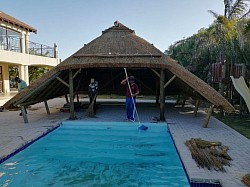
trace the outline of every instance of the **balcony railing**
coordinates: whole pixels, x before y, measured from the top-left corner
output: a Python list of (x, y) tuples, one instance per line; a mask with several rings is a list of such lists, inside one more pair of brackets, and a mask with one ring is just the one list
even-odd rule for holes
[(52, 47), (45, 45), (33, 42), (30, 41), (29, 44), (28, 53), (31, 54), (35, 55), (44, 56), (48, 57), (55, 58), (54, 51), (54, 47)]
[[(56, 56), (55, 47), (52, 47), (45, 45), (29, 41), (30, 42), (27, 42), (28, 47), (25, 53), (33, 55), (43, 56), (52, 58), (56, 58)], [(16, 52), (20, 52), (22, 51), (21, 46), (21, 41), (22, 41), (20, 37), (12, 36), (0, 36), (0, 50), (4, 50)]]

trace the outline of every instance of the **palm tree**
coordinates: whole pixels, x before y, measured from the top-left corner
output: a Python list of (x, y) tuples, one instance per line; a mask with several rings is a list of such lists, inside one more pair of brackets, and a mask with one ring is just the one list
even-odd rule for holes
[[(215, 21), (215, 25), (217, 32), (218, 35), (220, 39), (219, 42), (221, 46), (222, 54), (223, 58), (226, 58), (226, 52), (229, 52), (228, 60), (232, 62), (233, 62), (235, 57), (233, 56), (238, 52), (243, 59), (244, 59), (245, 63), (248, 63), (248, 59), (247, 59), (243, 49), (242, 46), (244, 46), (245, 38), (247, 32), (246, 32), (250, 26), (249, 21), (245, 22), (247, 17), (250, 15), (250, 9), (248, 8), (248, 4), (250, 0), (224, 0), (224, 15), (220, 15), (211, 10), (208, 11), (213, 14), (216, 19)], [(227, 47), (230, 46), (230, 48)]]

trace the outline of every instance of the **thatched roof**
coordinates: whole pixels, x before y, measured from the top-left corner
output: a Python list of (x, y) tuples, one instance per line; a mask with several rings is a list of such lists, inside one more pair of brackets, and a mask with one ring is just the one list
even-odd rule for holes
[(150, 94), (150, 95), (158, 93), (157, 83), (160, 81), (155, 72), (159, 72), (160, 69), (165, 69), (166, 77), (166, 82), (176, 74), (176, 77), (166, 89), (166, 95), (175, 94), (180, 94), (207, 101), (213, 104), (217, 107), (221, 107), (228, 112), (234, 111), (233, 106), (215, 90), (203, 81), (188, 71), (183, 67), (149, 43), (136, 35), (134, 31), (130, 29), (118, 22), (115, 22), (115, 25), (103, 31), (102, 35), (87, 44), (61, 63), (32, 84), (26, 89), (19, 93), (3, 106), (9, 108), (19, 105), (30, 105), (70, 93), (68, 87), (58, 80), (62, 80), (69, 83), (69, 75), (68, 70), (71, 69), (74, 75), (74, 89), (82, 92), (86, 92), (90, 77), (94, 77), (99, 81), (100, 89), (99, 93), (109, 93), (124, 94), (124, 91), (119, 82), (124, 78), (124, 67), (128, 68), (130, 74), (135, 75), (141, 89), (141, 94), (145, 95)]
[(0, 20), (6, 23), (14, 26), (17, 27), (21, 28), (30, 32), (38, 33), (36, 32), (38, 31), (34, 28), (25, 23), (24, 23), (13, 17), (1, 11), (0, 12)]

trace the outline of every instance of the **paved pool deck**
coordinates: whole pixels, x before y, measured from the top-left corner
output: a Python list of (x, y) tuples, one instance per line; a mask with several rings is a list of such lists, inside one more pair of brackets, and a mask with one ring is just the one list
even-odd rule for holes
[[(246, 186), (240, 181), (241, 177), (250, 172), (250, 140), (240, 134), (213, 117), (211, 118), (207, 128), (202, 128), (206, 114), (203, 110), (198, 111), (198, 115), (195, 119), (192, 114), (193, 112), (192, 106), (175, 108), (171, 101), (166, 104), (166, 109), (165, 116), (171, 133), (179, 153), (190, 179), (193, 181), (219, 181), (223, 187), (241, 187)], [(25, 124), (22, 117), (19, 115), (20, 111), (8, 111), (0, 112), (0, 159), (6, 156), (57, 126), (60, 122), (69, 119), (69, 113), (60, 112), (60, 109), (66, 101), (63, 97), (47, 101), (52, 115), (47, 115), (43, 102), (32, 106), (28, 111), (29, 124)], [(225, 172), (210, 171), (206, 169), (198, 167), (192, 158), (189, 150), (184, 143), (191, 138), (200, 138), (205, 140), (218, 141), (229, 147), (228, 154), (232, 157), (231, 166), (225, 166)], [(98, 100), (99, 105), (96, 117), (94, 118), (90, 118), (85, 116), (84, 110), (75, 113), (79, 120), (86, 121), (126, 121), (124, 100)], [(152, 102), (143, 100), (141, 101), (138, 100), (138, 111), (141, 122), (151, 122), (152, 117), (159, 116), (159, 108)], [(0, 100), (0, 107), (3, 103), (4, 99)], [(1, 170), (0, 172), (0, 181), (1, 179)]]

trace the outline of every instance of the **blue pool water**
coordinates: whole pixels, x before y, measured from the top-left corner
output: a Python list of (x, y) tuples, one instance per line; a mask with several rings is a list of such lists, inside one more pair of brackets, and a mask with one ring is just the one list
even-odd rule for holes
[(58, 128), (19, 153), (4, 162), (0, 166), (0, 186), (28, 187), (31, 186), (37, 187), (50, 186), (62, 186), (113, 187), (135, 187), (139, 186), (144, 187), (149, 186), (164, 187), (189, 187), (188, 180), (165, 123), (151, 124), (150, 123), (144, 124), (150, 128), (146, 131), (140, 131), (134, 123), (114, 122), (110, 123), (106, 122), (76, 122), (66, 121)]

